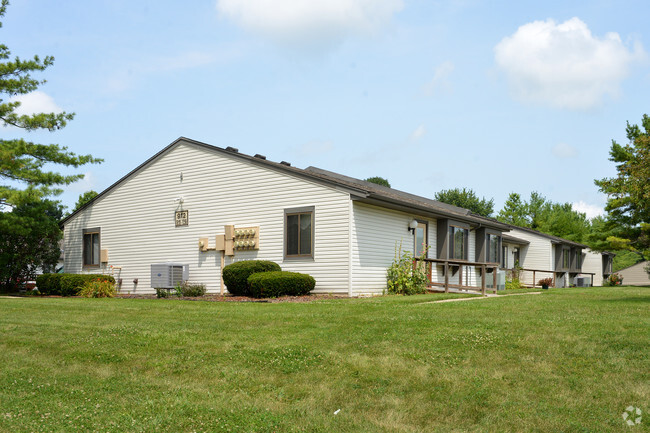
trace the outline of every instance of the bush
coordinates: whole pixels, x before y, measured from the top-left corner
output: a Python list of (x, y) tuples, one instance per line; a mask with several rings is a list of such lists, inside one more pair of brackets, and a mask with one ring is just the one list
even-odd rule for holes
[(623, 277), (616, 273), (612, 273), (606, 280), (605, 279), (604, 286), (618, 286), (622, 285), (623, 279)]
[(405, 251), (401, 253), (401, 246), (396, 250), (395, 259), (391, 265), (387, 270), (387, 288), (389, 294), (398, 294), (409, 295), (425, 293), (428, 280), (427, 270), (424, 262), (420, 262), (414, 266), (414, 257), (410, 251)]
[(43, 274), (36, 277), (36, 285), (42, 295), (61, 295), (60, 281), (61, 277), (65, 274), (51, 273), (48, 274)]
[(170, 296), (170, 292), (168, 289), (162, 288), (155, 288), (157, 298), (166, 298)]
[(190, 297), (198, 297), (203, 296), (206, 292), (206, 288), (204, 284), (202, 284), (185, 282), (175, 287), (176, 291), (179, 296)]
[(512, 278), (514, 279), (507, 279), (505, 284), (505, 288), (506, 290), (515, 289), (519, 289), (523, 288), (523, 286), (520, 280), (516, 278)]
[(37, 277), (36, 282), (38, 288), (41, 293), (45, 295), (50, 295), (73, 296), (78, 294), (85, 284), (98, 279), (103, 281), (107, 281), (114, 284), (115, 280), (113, 276), (100, 274), (44, 274)]
[(538, 281), (538, 285), (543, 286), (552, 287), (553, 285), (553, 278), (548, 277), (550, 278), (541, 279)]
[(249, 290), (248, 279), (250, 275), (257, 273), (264, 272), (281, 271), (280, 267), (277, 263), (270, 261), (254, 260), (242, 261), (233, 263), (224, 267), (222, 274), (224, 283), (227, 287), (229, 293), (236, 296), (249, 296)]
[(115, 284), (111, 282), (104, 279), (96, 279), (92, 281), (86, 282), (79, 292), (80, 296), (88, 298), (95, 298), (114, 297), (116, 292)]
[(315, 280), (310, 275), (292, 272), (280, 271), (274, 271), (270, 272), (261, 272), (252, 274), (248, 278), (249, 292), (250, 296), (257, 298), (266, 298), (284, 296), (300, 296), (308, 294), (315, 286)]

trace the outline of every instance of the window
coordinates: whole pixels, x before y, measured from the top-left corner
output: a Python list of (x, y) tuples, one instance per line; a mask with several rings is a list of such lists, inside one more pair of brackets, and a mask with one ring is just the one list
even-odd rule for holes
[(285, 211), (285, 257), (313, 257), (314, 210), (313, 206), (307, 208), (289, 209)]
[(508, 250), (507, 246), (503, 246), (502, 249), (501, 264), (501, 268), (503, 269), (507, 269), (508, 265), (508, 259), (507, 261), (508, 255)]
[(564, 268), (568, 269), (570, 266), (570, 250), (568, 249), (563, 249), (563, 268)]
[(421, 257), (424, 253), (425, 257), (428, 243), (428, 228), (427, 223), (419, 222), (418, 221), (418, 225), (415, 231), (415, 247), (414, 249), (416, 257)]
[(449, 255), (451, 259), (467, 260), (468, 254), (468, 229), (463, 228), (454, 226), (450, 226), (449, 233)]
[(83, 229), (83, 266), (100, 266), (100, 228)]
[(499, 263), (499, 246), (500, 236), (491, 234), (486, 234), (486, 261), (490, 263)]
[(580, 269), (581, 267), (581, 261), (582, 255), (580, 250), (578, 250), (576, 251), (575, 262), (575, 269)]

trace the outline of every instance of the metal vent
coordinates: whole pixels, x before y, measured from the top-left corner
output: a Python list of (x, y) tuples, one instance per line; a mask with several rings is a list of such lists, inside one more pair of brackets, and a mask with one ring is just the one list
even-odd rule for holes
[(235, 152), (233, 153), (238, 153), (238, 148), (234, 148), (234, 147), (229, 146), (225, 149), (228, 151)]
[(168, 288), (166, 289), (174, 288), (176, 285), (181, 284), (189, 279), (189, 265), (180, 263), (166, 262), (168, 263), (152, 264), (151, 267), (151, 287), (156, 288)]
[(287, 166), (291, 166), (291, 163), (290, 163), (286, 161), (281, 161), (280, 164)]
[(259, 154), (255, 154), (254, 157), (259, 159), (266, 160), (266, 156)]

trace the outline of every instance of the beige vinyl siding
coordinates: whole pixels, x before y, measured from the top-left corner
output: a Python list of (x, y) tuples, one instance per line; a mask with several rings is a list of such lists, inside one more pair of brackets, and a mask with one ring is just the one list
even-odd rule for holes
[(408, 229), (409, 223), (415, 218), (428, 223), (429, 257), (435, 257), (436, 245), (436, 220), (408, 213), (392, 210), (353, 201), (352, 236), (352, 249), (353, 289), (355, 295), (381, 294), (386, 287), (386, 271), (395, 257), (396, 251), (401, 243), (402, 251), (414, 251), (414, 237)]
[(583, 252), (582, 274), (590, 273), (594, 273), (592, 284), (594, 286), (602, 286), (603, 280), (602, 257), (601, 253), (594, 252), (586, 248)]
[[(121, 275), (114, 275), (124, 279), (123, 291), (150, 292), (150, 264), (169, 261), (190, 264), (190, 281), (205, 283), (210, 292), (218, 291), (220, 286), (220, 251), (198, 252), (198, 238), (209, 237), (209, 247), (214, 247), (215, 235), (224, 233), (224, 225), (260, 226), (260, 250), (235, 253), (234, 260), (261, 259), (276, 261), (284, 270), (310, 273), (317, 281), (316, 292), (348, 293), (348, 213), (349, 193), (318, 184), (220, 152), (215, 152), (183, 141), (131, 176), (92, 205), (68, 221), (65, 227), (65, 272), (97, 272), (82, 267), (82, 228), (101, 227), (101, 249), (108, 249), (110, 262), (100, 270), (110, 274), (110, 265), (122, 267)], [(314, 260), (284, 260), (284, 209), (315, 206)], [(174, 212), (180, 207), (173, 199), (184, 197), (182, 208), (189, 211), (189, 227), (174, 227)], [(234, 259), (226, 256), (226, 265)], [(137, 277), (137, 289), (132, 281)]]
[(535, 272), (535, 280), (533, 283), (533, 273), (528, 271), (521, 272), (521, 280), (523, 284), (531, 285), (544, 278), (553, 277), (554, 263), (554, 246), (548, 238), (525, 231), (516, 229), (512, 229), (508, 234), (514, 237), (531, 242), (529, 244), (521, 247), (520, 252), (520, 264), (521, 268), (551, 271), (547, 273)]
[(623, 277), (623, 285), (629, 285), (650, 286), (650, 279), (647, 272), (645, 272), (644, 267), (650, 265), (650, 261), (644, 261), (629, 267), (616, 272)]

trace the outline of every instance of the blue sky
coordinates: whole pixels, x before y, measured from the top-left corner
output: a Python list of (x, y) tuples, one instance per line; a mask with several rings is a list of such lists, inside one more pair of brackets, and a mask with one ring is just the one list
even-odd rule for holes
[(37, 142), (63, 144), (75, 152), (104, 158), (104, 164), (82, 167), (87, 179), (67, 188), (61, 199), (69, 208), (86, 189), (101, 191), (181, 135), (221, 147), (233, 146), (248, 154), (260, 153), (275, 161), (286, 160), (298, 167), (316, 166), (359, 178), (378, 176), (388, 178), (394, 188), (429, 197), (443, 189), (465, 187), (494, 200), (498, 211), (511, 191), (527, 196), (537, 190), (553, 201), (572, 203), (591, 217), (603, 209), (606, 199), (593, 184), (594, 179), (614, 175), (614, 165), (607, 159), (612, 138), (625, 143), (625, 121), (638, 123), (644, 113), (650, 113), (649, 3), (645, 1), (574, 1), (518, 2), (373, 0), (222, 0), (173, 2), (169, 1), (78, 1), (14, 0), (3, 19), (0, 40), (22, 59), (36, 54), (55, 56), (55, 64), (40, 76), (48, 81), (38, 93), (22, 97), (24, 112), (65, 110), (77, 116), (63, 131), (25, 134), (9, 127), (0, 131), (2, 139), (21, 136)]

